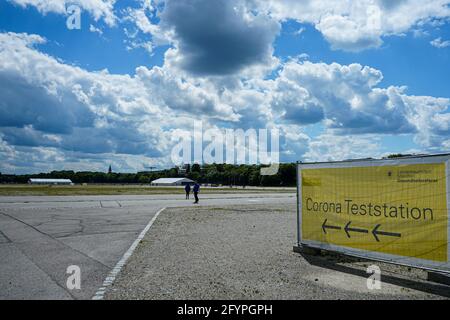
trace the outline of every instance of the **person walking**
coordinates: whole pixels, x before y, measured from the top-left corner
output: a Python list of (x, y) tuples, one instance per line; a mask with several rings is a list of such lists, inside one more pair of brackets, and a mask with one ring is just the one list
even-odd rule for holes
[(193, 191), (195, 200), (194, 204), (197, 204), (199, 201), (198, 194), (200, 191), (200, 185), (196, 182), (193, 187)]
[(190, 192), (191, 188), (189, 182), (187, 185), (186, 183), (185, 189), (186, 195), (186, 199), (189, 199), (190, 195)]

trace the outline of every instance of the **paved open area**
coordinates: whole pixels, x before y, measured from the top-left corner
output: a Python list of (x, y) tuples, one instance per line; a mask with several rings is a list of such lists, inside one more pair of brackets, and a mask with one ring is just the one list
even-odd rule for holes
[[(24, 196), (0, 197), (0, 299), (91, 299), (101, 286), (108, 275), (160, 208), (166, 208), (158, 217), (106, 293), (106, 299), (443, 299), (450, 297), (449, 287), (425, 281), (425, 272), (382, 264), (382, 290), (368, 290), (366, 269), (369, 262), (330, 257), (303, 256), (293, 252), (292, 247), (295, 243), (295, 194), (289, 193), (232, 194), (203, 194), (199, 205), (194, 205), (182, 195), (54, 196)], [(66, 268), (72, 264), (81, 268), (81, 290), (68, 290)]]
[(161, 213), (114, 283), (107, 291), (106, 298), (111, 299), (390, 299), (444, 299), (450, 297), (449, 287), (425, 281), (425, 271), (377, 263), (382, 272), (380, 290), (368, 290), (366, 268), (374, 262), (328, 256), (303, 256), (292, 251), (296, 236), (295, 202), (285, 199), (284, 203), (248, 205), (244, 203), (232, 206), (215, 206), (196, 208), (168, 208)]
[[(102, 284), (105, 278), (158, 210), (164, 207), (193, 207), (192, 200), (185, 200), (183, 195), (168, 195), (156, 195), (84, 196), (22, 196), (0, 197), (0, 283), (0, 299), (90, 299)], [(247, 193), (245, 194), (202, 194), (200, 204), (195, 207), (208, 206), (216, 206), (220, 207), (238, 204), (260, 204), (295, 203), (295, 193)], [(66, 284), (68, 276), (66, 270), (69, 265), (78, 265), (81, 270), (81, 290), (68, 290)]]

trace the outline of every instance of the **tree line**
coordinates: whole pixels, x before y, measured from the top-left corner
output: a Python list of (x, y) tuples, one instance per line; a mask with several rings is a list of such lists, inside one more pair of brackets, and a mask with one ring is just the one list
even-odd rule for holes
[(281, 164), (277, 174), (272, 176), (262, 176), (260, 173), (261, 165), (253, 165), (209, 164), (200, 166), (199, 164), (187, 165), (182, 168), (173, 168), (154, 172), (146, 171), (134, 173), (119, 173), (113, 172), (109, 173), (101, 172), (81, 171), (77, 172), (70, 170), (58, 171), (54, 171), (47, 173), (16, 175), (10, 174), (0, 174), (0, 183), (5, 184), (11, 183), (20, 184), (27, 183), (30, 178), (69, 179), (75, 183), (95, 183), (126, 184), (147, 184), (159, 178), (163, 178), (186, 177), (203, 184), (229, 185), (250, 186), (296, 186), (296, 167), (294, 163), (287, 163)]

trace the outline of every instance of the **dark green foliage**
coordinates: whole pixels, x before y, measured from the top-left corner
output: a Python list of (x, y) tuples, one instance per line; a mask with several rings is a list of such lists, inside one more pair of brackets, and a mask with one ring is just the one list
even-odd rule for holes
[[(295, 164), (291, 163), (281, 164), (278, 173), (273, 176), (260, 176), (260, 165), (241, 165), (219, 164), (210, 164), (201, 166), (197, 164), (190, 165), (190, 170), (184, 175), (193, 180), (203, 183), (222, 185), (271, 186), (295, 186), (296, 182), (296, 171)], [(17, 175), (0, 174), (0, 183), (27, 183), (30, 178), (65, 178), (70, 179), (75, 183), (103, 183), (126, 184), (132, 183), (147, 184), (156, 179), (166, 177), (179, 177), (178, 168), (172, 168), (170, 169), (154, 172), (146, 171), (135, 173), (122, 173), (110, 172), (112, 173), (80, 171), (82, 172), (66, 171), (53, 171), (48, 173)]]

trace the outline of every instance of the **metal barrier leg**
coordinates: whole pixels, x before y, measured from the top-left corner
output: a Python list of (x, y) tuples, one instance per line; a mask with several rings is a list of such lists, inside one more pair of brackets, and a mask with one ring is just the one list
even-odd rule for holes
[(303, 245), (298, 245), (293, 247), (293, 251), (296, 253), (311, 255), (316, 256), (320, 255), (321, 251), (320, 249), (313, 248)]
[(428, 271), (427, 274), (427, 280), (430, 281), (450, 286), (450, 274), (436, 272), (434, 271)]

